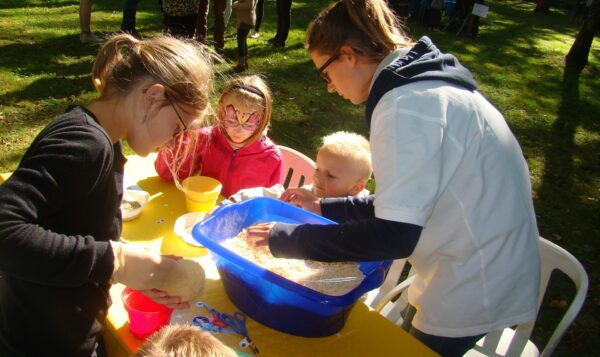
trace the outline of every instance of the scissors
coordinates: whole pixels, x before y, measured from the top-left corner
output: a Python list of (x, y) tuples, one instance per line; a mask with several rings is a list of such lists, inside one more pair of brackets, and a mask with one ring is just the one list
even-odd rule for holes
[(213, 332), (217, 332), (230, 334), (234, 334), (236, 333), (226, 328), (221, 327), (217, 326), (210, 322), (210, 321), (207, 317), (203, 316), (195, 316), (192, 321), (192, 325), (200, 328), (203, 330)]
[(219, 327), (226, 328), (228, 325), (223, 321), (222, 320), (220, 314), (217, 310), (202, 302), (197, 302), (196, 306), (201, 308), (204, 307), (207, 309), (212, 316), (213, 317), (211, 321), (214, 325)]
[(239, 311), (237, 311), (232, 315), (225, 313), (220, 313), (221, 320), (224, 322), (235, 331), (244, 338), (241, 343), (242, 347), (249, 347), (251, 351), (255, 354), (259, 354), (259, 351), (248, 336), (246, 324), (246, 315)]

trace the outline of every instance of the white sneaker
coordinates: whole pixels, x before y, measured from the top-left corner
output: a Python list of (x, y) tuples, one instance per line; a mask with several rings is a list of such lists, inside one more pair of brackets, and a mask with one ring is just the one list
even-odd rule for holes
[(255, 31), (252, 31), (252, 33), (250, 35), (251, 38), (255, 39), (259, 37), (260, 37), (260, 33)]

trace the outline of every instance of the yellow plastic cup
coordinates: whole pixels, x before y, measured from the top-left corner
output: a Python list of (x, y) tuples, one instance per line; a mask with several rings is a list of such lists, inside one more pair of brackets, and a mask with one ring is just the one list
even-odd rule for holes
[(215, 205), (222, 188), (222, 184), (217, 180), (213, 178), (204, 176), (192, 176), (194, 177), (189, 177), (182, 181), (182, 185), (186, 198), (186, 205), (188, 212), (209, 212)]

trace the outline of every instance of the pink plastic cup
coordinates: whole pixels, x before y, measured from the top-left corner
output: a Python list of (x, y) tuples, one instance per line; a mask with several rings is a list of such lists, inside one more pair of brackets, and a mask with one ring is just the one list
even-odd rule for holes
[(122, 298), (124, 305), (129, 317), (129, 326), (130, 330), (135, 337), (142, 340), (169, 323), (173, 309), (157, 303), (144, 295), (139, 291), (127, 288), (125, 288), (122, 294)]

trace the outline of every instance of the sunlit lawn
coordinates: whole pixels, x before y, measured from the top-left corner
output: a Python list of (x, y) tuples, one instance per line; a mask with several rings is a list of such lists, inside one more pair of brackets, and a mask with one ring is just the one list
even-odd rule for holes
[[(561, 343), (556, 355), (594, 355), (599, 326), (598, 273), (592, 270), (598, 258), (600, 195), (600, 82), (598, 78), (600, 66), (600, 45), (596, 39), (592, 47), (589, 65), (578, 79), (563, 80), (563, 60), (578, 30), (571, 22), (568, 10), (554, 10), (549, 14), (536, 15), (532, 12), (533, 4), (527, 1), (485, 1), (490, 7), (490, 13), (483, 23), (478, 38), (426, 30), (411, 23), (411, 36), (417, 38), (426, 33), (445, 51), (454, 53), (474, 73), (482, 92), (502, 111), (519, 140), (530, 165), (538, 223), (541, 235), (563, 246), (581, 260), (591, 278), (590, 289), (585, 307)], [(12, 171), (37, 132), (70, 104), (87, 102), (95, 98), (89, 75), (96, 47), (78, 43), (78, 0), (39, 1), (0, 0), (0, 172)], [(261, 73), (266, 77), (275, 94), (272, 136), (276, 142), (293, 147), (313, 157), (321, 136), (336, 130), (344, 129), (368, 135), (363, 119), (363, 109), (327, 92), (321, 81), (315, 76), (313, 66), (303, 47), (304, 32), (308, 21), (329, 1), (297, 0), (293, 5), (292, 30), (285, 49), (271, 49), (265, 42), (274, 35), (276, 23), (275, 1), (267, 1), (265, 22), (259, 39), (249, 39), (251, 71)], [(545, 342), (564, 310), (562, 300), (570, 300), (572, 287), (562, 280), (548, 292), (533, 338), (538, 344)], [(121, 18), (121, 0), (109, 0), (95, 4), (92, 20), (92, 29), (106, 33), (118, 30)], [(155, 1), (141, 1), (138, 13), (138, 31), (148, 36), (160, 33), (162, 18)], [(226, 54), (235, 61), (235, 39), (232, 18), (227, 37)]]

